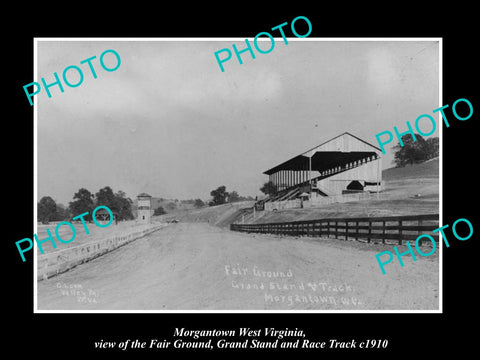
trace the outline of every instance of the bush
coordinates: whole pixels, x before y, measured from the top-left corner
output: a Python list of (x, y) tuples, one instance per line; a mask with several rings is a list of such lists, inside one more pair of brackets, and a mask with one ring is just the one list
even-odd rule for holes
[(163, 208), (163, 207), (160, 206), (154, 210), (154, 216), (166, 214), (166, 212)]

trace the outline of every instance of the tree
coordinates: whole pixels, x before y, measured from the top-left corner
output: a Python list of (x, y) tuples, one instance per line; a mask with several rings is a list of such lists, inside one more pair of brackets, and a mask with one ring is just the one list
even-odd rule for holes
[(126, 193), (120, 190), (114, 193), (111, 187), (107, 186), (101, 189), (95, 194), (96, 200), (96, 207), (101, 205), (106, 206), (116, 215), (119, 220), (129, 220), (134, 218), (132, 211), (133, 202), (130, 198), (126, 197)]
[(94, 196), (91, 192), (84, 188), (80, 188), (78, 192), (74, 194), (73, 201), (69, 203), (69, 210), (73, 217), (77, 216), (83, 213), (88, 212), (89, 214), (85, 217), (87, 220), (91, 220), (91, 214), (94, 209)]
[(167, 202), (166, 208), (171, 211), (176, 209), (177, 206), (176, 206), (175, 202), (169, 202), (168, 204)]
[(238, 200), (243, 201), (254, 201), (255, 199), (254, 197), (249, 195), (250, 196), (243, 197), (245, 196), (240, 196), (240, 199)]
[(111, 187), (107, 186), (105, 186), (105, 187), (101, 189), (96, 193), (95, 194), (96, 202), (96, 206), (101, 206), (99, 205), (107, 206), (110, 210), (118, 212), (116, 198)]
[(432, 138), (428, 138), (425, 145), (426, 151), (426, 156), (427, 160), (430, 159), (434, 158), (439, 156), (439, 139), (438, 137), (434, 137)]
[(195, 199), (194, 203), (194, 207), (197, 208), (201, 208), (205, 206), (205, 203), (200, 199)]
[(415, 163), (419, 163), (427, 160), (427, 143), (423, 137), (419, 134), (415, 134), (416, 142), (409, 133), (408, 135), (402, 137), (403, 146), (401, 146), (399, 142), (398, 144), (392, 148), (395, 150), (394, 161), (397, 167), (403, 167), (408, 164), (412, 165)]
[(275, 185), (270, 181), (269, 181), (265, 183), (264, 184), (260, 189), (265, 195), (274, 196), (277, 194), (277, 190)]
[(114, 195), (114, 202), (112, 211), (114, 211), (117, 213), (118, 219), (123, 220), (130, 220), (134, 218), (132, 211), (132, 207), (133, 201), (129, 198), (126, 197), (126, 193), (120, 190), (115, 194)]
[(70, 219), (71, 216), (77, 216), (75, 215), (70, 214), (69, 210), (62, 204), (56, 204), (56, 212), (54, 220), (59, 221), (67, 220)]
[(57, 207), (55, 201), (49, 196), (45, 196), (40, 199), (40, 200), (37, 205), (37, 214), (38, 220), (40, 220), (43, 224), (47, 223), (51, 220), (55, 220), (54, 218), (56, 217), (57, 213)]
[(230, 202), (231, 203), (240, 201), (240, 197), (238, 193), (235, 191), (233, 191), (229, 193), (228, 198), (228, 202)]
[(166, 214), (166, 212), (163, 208), (163, 207), (160, 206), (154, 210), (154, 214), (155, 216), (160, 215)]
[(228, 192), (226, 192), (226, 188), (225, 186), (221, 186), (216, 189), (217, 190), (211, 190), (210, 195), (214, 198), (209, 203), (210, 206), (218, 205), (223, 204), (225, 203), (227, 198), (228, 198)]

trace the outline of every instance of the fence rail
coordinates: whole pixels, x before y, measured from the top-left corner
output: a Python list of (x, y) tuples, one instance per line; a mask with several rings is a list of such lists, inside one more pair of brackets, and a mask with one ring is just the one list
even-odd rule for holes
[[(333, 218), (299, 221), (276, 223), (250, 224), (231, 224), (230, 228), (232, 231), (277, 234), (296, 236), (327, 237), (333, 236), (347, 240), (353, 240), (365, 239), (369, 243), (373, 240), (380, 240), (385, 244), (387, 240), (396, 240), (401, 245), (404, 240), (416, 240), (418, 236), (427, 233), (438, 243), (438, 235), (431, 232), (439, 226), (439, 214), (429, 214), (427, 215), (417, 215), (382, 217), (342, 218)], [(418, 241), (421, 247), (423, 238)]]
[(120, 236), (115, 236), (90, 242), (77, 246), (57, 251), (47, 254), (38, 256), (37, 261), (37, 280), (44, 280), (64, 272), (78, 265), (93, 259), (135, 240), (166, 226), (166, 224), (161, 224), (148, 229), (134, 232)]

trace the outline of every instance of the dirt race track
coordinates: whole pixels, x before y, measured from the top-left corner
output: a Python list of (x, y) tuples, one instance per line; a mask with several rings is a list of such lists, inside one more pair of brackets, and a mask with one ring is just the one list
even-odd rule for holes
[[(38, 282), (38, 310), (274, 310), (437, 310), (439, 306), (439, 261), (438, 250), (429, 257), (418, 257), (415, 263), (410, 256), (403, 257), (405, 266), (401, 267), (396, 259), (386, 266), (386, 275), (382, 274), (375, 257), (379, 251), (392, 250), (392, 246), (369, 244), (331, 239), (283, 237), (271, 235), (238, 233), (203, 223), (177, 223), (167, 227), (60, 275)], [(403, 246), (398, 249), (405, 251), (407, 247)]]

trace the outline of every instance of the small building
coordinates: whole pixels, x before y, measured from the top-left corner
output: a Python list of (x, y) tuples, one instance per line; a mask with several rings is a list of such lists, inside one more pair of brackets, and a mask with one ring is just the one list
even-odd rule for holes
[(138, 222), (142, 223), (147, 224), (151, 223), (152, 209), (151, 202), (152, 196), (149, 196), (151, 195), (144, 193), (140, 193), (142, 194), (137, 195), (137, 218)]

